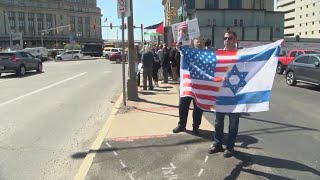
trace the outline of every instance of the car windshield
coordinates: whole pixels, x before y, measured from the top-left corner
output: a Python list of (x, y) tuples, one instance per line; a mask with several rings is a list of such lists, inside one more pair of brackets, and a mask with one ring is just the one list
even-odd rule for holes
[(314, 51), (305, 51), (305, 54), (320, 54), (320, 52)]

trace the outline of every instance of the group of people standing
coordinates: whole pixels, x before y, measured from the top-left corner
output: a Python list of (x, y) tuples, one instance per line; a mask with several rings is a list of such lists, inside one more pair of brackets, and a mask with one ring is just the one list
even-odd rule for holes
[[(154, 86), (159, 88), (159, 80), (163, 80), (163, 83), (168, 83), (169, 75), (173, 81), (178, 80), (180, 73), (180, 52), (176, 48), (168, 47), (165, 45), (158, 45), (152, 48), (148, 45), (144, 45), (141, 51), (137, 50), (138, 63), (141, 62), (143, 67), (143, 90), (147, 90), (149, 86), (149, 90), (153, 90)], [(140, 87), (140, 70), (137, 75), (138, 82), (137, 82)]]

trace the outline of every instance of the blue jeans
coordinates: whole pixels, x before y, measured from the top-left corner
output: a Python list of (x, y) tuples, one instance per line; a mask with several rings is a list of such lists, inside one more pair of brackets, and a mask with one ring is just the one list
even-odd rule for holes
[(196, 104), (194, 99), (191, 97), (180, 97), (179, 106), (179, 119), (178, 126), (185, 128), (186, 126), (189, 109), (189, 107), (192, 100), (193, 102), (194, 107), (193, 114), (193, 128), (199, 128), (200, 124), (201, 124), (201, 120), (203, 112), (203, 110), (199, 108)]
[(240, 113), (226, 113), (216, 112), (215, 129), (215, 130), (214, 136), (215, 146), (222, 146), (223, 142), (223, 138), (224, 134), (223, 129), (224, 131), (224, 121), (225, 115), (228, 115), (229, 117), (229, 130), (227, 142), (227, 149), (232, 149), (234, 146), (238, 132), (239, 126), (239, 121)]

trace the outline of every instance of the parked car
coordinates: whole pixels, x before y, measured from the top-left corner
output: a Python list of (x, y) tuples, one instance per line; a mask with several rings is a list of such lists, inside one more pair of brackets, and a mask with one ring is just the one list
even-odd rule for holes
[(24, 76), (25, 75), (27, 71), (35, 70), (39, 73), (41, 73), (43, 69), (42, 61), (39, 59), (31, 55), (30, 53), (22, 51), (12, 51), (8, 52), (0, 52), (0, 77), (2, 73), (15, 73), (20, 76)]
[(56, 59), (59, 60), (74, 59), (79, 59), (83, 57), (83, 55), (82, 51), (78, 50), (75, 50), (71, 51), (67, 51), (63, 53), (56, 56)]
[[(121, 52), (116, 52), (118, 53), (114, 53), (110, 55), (109, 60), (111, 61), (115, 61), (117, 63), (121, 63), (122, 61), (122, 56)], [(126, 54), (125, 57), (125, 58), (127, 62)]]
[(278, 63), (276, 71), (277, 74), (283, 74), (283, 73), (286, 69), (289, 63), (296, 57), (302, 54), (320, 54), (320, 52), (312, 50), (292, 50), (287, 54), (289, 55), (283, 54), (278, 58)]
[(103, 56), (107, 59), (109, 59), (110, 55), (114, 53), (117, 53), (122, 52), (122, 48), (111, 48), (109, 49), (105, 49), (103, 52)]
[(297, 57), (289, 64), (287, 69), (285, 73), (286, 81), (289, 86), (293, 86), (297, 84), (297, 82), (301, 82), (315, 85), (320, 86), (320, 54), (305, 54)]
[(41, 59), (41, 61), (44, 61), (48, 59), (48, 55), (49, 53), (47, 49), (48, 48), (42, 47), (36, 47), (32, 48), (25, 48), (24, 51), (29, 53), (35, 57)]

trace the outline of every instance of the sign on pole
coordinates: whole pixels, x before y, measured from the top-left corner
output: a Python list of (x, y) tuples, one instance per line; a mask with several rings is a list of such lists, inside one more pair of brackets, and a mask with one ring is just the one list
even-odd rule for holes
[(117, 0), (117, 6), (118, 18), (121, 19), (122, 17), (122, 13), (124, 13), (124, 17), (129, 17), (131, 15), (130, 6), (130, 0)]

